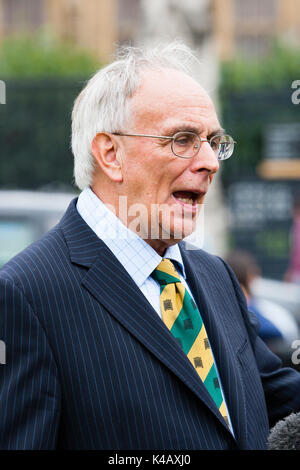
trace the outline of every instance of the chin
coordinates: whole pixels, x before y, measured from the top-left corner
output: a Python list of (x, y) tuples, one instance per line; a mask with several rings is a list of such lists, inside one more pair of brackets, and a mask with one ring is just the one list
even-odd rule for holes
[(166, 238), (167, 240), (167, 234), (169, 235), (169, 239), (172, 240), (180, 241), (190, 235), (195, 231), (196, 225), (196, 220), (193, 218), (192, 220), (188, 219), (182, 219), (182, 218), (178, 220), (174, 220), (174, 222), (168, 227), (163, 227)]

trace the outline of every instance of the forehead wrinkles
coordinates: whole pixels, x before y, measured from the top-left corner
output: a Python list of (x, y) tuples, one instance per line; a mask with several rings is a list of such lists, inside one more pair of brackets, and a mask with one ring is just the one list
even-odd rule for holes
[(216, 118), (215, 108), (207, 92), (194, 80), (181, 72), (166, 69), (160, 73), (152, 71), (144, 75), (139, 89), (132, 98), (130, 103), (131, 117), (135, 126), (141, 129), (141, 126), (146, 127), (150, 123), (153, 130), (157, 121), (162, 119), (167, 120), (172, 119), (176, 115), (178, 119), (188, 120), (207, 119)]

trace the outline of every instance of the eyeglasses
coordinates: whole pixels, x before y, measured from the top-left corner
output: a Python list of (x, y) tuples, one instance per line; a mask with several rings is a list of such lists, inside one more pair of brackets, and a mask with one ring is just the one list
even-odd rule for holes
[(198, 153), (203, 142), (208, 142), (215, 153), (218, 160), (226, 160), (232, 155), (234, 148), (234, 144), (236, 143), (230, 135), (224, 134), (216, 134), (209, 140), (200, 138), (200, 136), (193, 132), (183, 131), (177, 133), (173, 136), (161, 136), (142, 134), (112, 133), (113, 135), (124, 136), (143, 137), (163, 139), (167, 139), (171, 140), (171, 147), (173, 154), (179, 157), (188, 159), (193, 157)]

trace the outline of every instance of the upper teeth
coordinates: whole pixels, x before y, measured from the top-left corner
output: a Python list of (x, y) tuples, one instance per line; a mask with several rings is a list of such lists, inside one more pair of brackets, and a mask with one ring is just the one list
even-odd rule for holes
[(191, 198), (187, 198), (180, 197), (176, 198), (178, 199), (185, 203), (189, 204), (193, 204), (193, 199)]

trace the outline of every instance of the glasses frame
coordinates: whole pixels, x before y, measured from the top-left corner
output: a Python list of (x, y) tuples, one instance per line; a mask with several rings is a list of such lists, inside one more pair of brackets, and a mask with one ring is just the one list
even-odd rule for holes
[[(204, 142), (208, 142), (211, 146), (211, 142), (214, 138), (219, 137), (223, 137), (228, 136), (232, 141), (233, 147), (237, 142), (228, 134), (222, 134), (224, 133), (215, 134), (210, 140), (201, 138), (198, 134), (190, 131), (180, 131), (171, 136), (161, 136), (145, 134), (133, 134), (117, 132), (111, 134), (114, 135), (121, 136), (144, 137), (152, 138), (165, 139), (172, 140), (171, 147), (172, 151), (174, 155), (180, 158), (187, 159), (193, 158), (200, 151), (201, 145)], [(179, 155), (175, 152), (173, 147), (175, 139), (181, 134), (189, 134), (197, 136), (200, 142), (199, 147), (196, 151), (192, 156), (186, 157)], [(219, 161), (223, 161), (228, 159), (230, 158), (232, 154), (230, 156), (224, 159), (220, 159), (218, 158)], [(234, 147), (232, 152), (233, 154), (234, 149)]]

